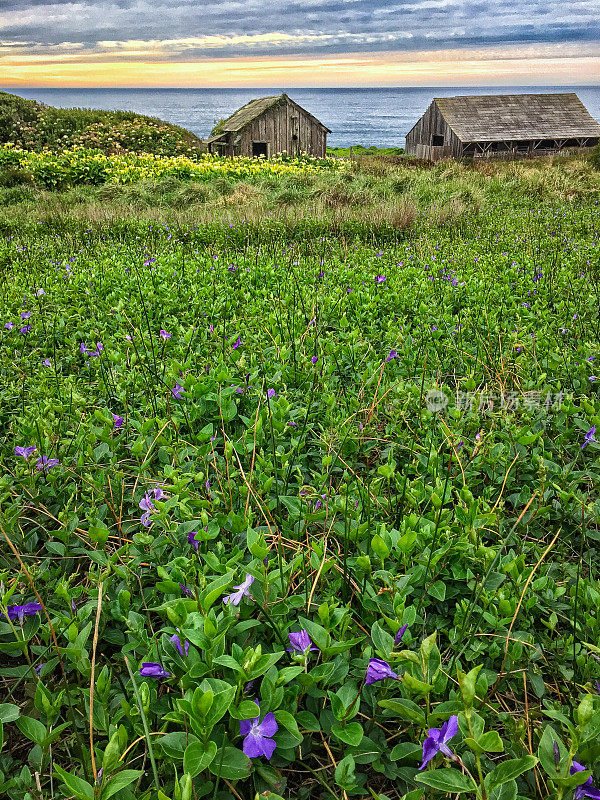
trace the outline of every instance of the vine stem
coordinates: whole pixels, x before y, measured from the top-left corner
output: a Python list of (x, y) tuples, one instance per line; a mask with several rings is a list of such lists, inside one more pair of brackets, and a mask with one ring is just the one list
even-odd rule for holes
[(148, 725), (146, 717), (136, 683), (135, 678), (127, 657), (124, 655), (124, 661), (132, 682), (133, 689), (137, 704), (139, 709), (142, 722), (153, 773), (154, 781), (157, 792), (159, 792), (161, 787), (160, 786), (156, 764), (152, 747)]

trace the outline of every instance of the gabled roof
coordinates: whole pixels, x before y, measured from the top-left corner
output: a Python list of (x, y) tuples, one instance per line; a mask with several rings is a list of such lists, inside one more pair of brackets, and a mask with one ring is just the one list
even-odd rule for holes
[(485, 141), (571, 138), (600, 136), (600, 124), (594, 120), (575, 93), (554, 93), (550, 94), (483, 95), (434, 98), (434, 102), (448, 125), (461, 141)]
[[(219, 132), (211, 139), (220, 137), (224, 133), (239, 131), (241, 129), (272, 107), (280, 103), (283, 104), (289, 101), (299, 108), (301, 108), (284, 93), (280, 95), (254, 99), (239, 109), (226, 119), (218, 126)], [(332, 132), (325, 125), (304, 109), (300, 109), (313, 121), (318, 124), (328, 132)]]

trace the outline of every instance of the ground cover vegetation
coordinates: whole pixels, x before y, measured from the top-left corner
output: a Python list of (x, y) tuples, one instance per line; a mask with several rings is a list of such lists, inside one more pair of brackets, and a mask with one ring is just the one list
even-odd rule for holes
[[(600, 399), (598, 394), (600, 173), (582, 157), (524, 164), (419, 166), (375, 160), (331, 170), (325, 163), (297, 173), (165, 181), (46, 189), (34, 181), (6, 186), (0, 218), (2, 281), (0, 445), (0, 793), (7, 797), (145, 800), (331, 798), (515, 800), (599, 797), (600, 661), (598, 606)], [(186, 206), (183, 199), (197, 183), (206, 193)]]

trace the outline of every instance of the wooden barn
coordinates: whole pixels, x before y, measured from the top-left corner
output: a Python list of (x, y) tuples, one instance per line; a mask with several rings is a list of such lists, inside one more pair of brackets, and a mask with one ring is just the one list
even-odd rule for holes
[(284, 152), (291, 156), (303, 153), (318, 157), (324, 157), (326, 153), (326, 137), (331, 131), (317, 119), (284, 94), (252, 100), (228, 118), (218, 123), (207, 142), (209, 152), (229, 156), (258, 156), (270, 157)]
[(511, 157), (555, 154), (563, 150), (592, 146), (600, 142), (600, 126), (589, 113), (575, 93), (545, 94), (482, 95), (435, 98), (427, 110), (406, 136), (406, 153), (431, 161), (452, 157)]

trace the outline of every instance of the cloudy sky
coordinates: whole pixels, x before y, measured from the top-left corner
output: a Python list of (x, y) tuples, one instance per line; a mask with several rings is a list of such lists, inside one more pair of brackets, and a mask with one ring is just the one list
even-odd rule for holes
[(600, 84), (600, 0), (490, 0), (486, 2), (449, 0), (166, 0), (0, 0), (0, 86), (286, 86), (389, 85)]

